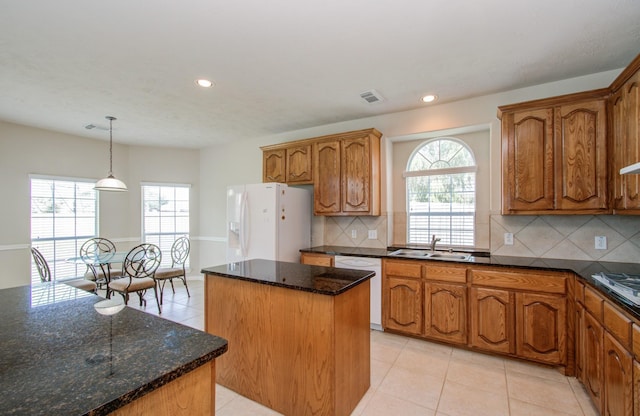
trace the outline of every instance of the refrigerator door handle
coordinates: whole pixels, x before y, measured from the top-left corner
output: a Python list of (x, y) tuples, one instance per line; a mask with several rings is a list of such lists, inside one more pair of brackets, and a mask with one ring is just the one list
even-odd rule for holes
[(240, 220), (240, 242), (241, 254), (244, 260), (247, 256), (248, 250), (248, 238), (250, 234), (248, 217), (247, 213), (248, 209), (248, 194), (245, 190), (242, 195), (241, 199)]

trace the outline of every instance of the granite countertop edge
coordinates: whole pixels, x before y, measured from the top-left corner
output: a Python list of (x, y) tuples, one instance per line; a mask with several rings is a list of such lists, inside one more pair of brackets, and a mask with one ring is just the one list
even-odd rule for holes
[(630, 314), (636, 319), (640, 320), (640, 308), (592, 278), (592, 274), (602, 271), (607, 272), (622, 272), (630, 274), (640, 274), (640, 264), (595, 261), (589, 260), (574, 260), (510, 256), (491, 255), (481, 252), (477, 255), (473, 255), (467, 260), (406, 259), (388, 255), (393, 251), (401, 247), (389, 247), (388, 249), (333, 246), (317, 246), (299, 250), (300, 252), (337, 255), (383, 258), (431, 262), (441, 262), (471, 265), (487, 265), (491, 266), (567, 272), (574, 272), (579, 279), (595, 289), (600, 293)]
[[(279, 269), (270, 274), (265, 274), (261, 277), (259, 272), (242, 272), (225, 270), (230, 264), (202, 268), (201, 273), (205, 275), (211, 275), (265, 285), (329, 296), (337, 296), (361, 284), (375, 276), (374, 271), (338, 269), (330, 267), (256, 259), (238, 263), (250, 264), (255, 266), (266, 265), (285, 265), (289, 270), (283, 271)], [(313, 279), (325, 279), (326, 283), (334, 283), (334, 287), (329, 288), (314, 284)]]

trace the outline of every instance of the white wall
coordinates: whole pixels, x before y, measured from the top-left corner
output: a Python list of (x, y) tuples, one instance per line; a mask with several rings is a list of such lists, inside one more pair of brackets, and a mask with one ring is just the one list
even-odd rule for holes
[[(88, 139), (0, 121), (0, 186), (3, 196), (0, 211), (0, 289), (30, 283), (30, 185), (29, 174), (35, 174), (96, 180), (108, 174), (108, 142)], [(126, 183), (130, 191), (126, 193), (101, 192), (99, 196), (99, 234), (115, 241), (118, 250), (125, 250), (139, 242), (141, 237), (140, 181), (192, 183), (192, 214), (190, 227), (196, 235), (199, 228), (199, 152), (194, 150), (143, 147), (114, 144), (113, 169), (114, 175)], [(199, 250), (196, 246), (196, 262)]]

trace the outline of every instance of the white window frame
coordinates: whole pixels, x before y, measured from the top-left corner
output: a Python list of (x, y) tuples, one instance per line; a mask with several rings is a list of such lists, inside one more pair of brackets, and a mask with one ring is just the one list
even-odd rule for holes
[[(67, 258), (79, 256), (79, 247), (87, 240), (99, 236), (99, 193), (94, 190), (94, 213), (93, 223), (94, 233), (78, 235), (78, 215), (75, 216), (73, 236), (56, 237), (56, 219), (65, 217), (53, 214), (51, 228), (52, 236), (39, 237), (34, 235), (34, 215), (32, 206), (34, 202), (33, 189), (33, 183), (37, 180), (59, 182), (67, 182), (89, 184), (92, 188), (95, 183), (95, 179), (65, 177), (31, 174), (29, 178), (30, 196), (30, 237), (31, 245), (41, 251), (49, 266), (52, 280), (62, 281), (83, 276), (86, 271), (86, 265), (67, 262)], [(35, 265), (31, 258), (31, 284), (38, 284), (41, 280)], [(74, 205), (78, 198), (74, 189)], [(55, 190), (52, 203), (55, 203)]]
[[(407, 218), (406, 225), (406, 238), (408, 244), (429, 244), (433, 235), (441, 239), (440, 244), (452, 247), (474, 247), (476, 239), (475, 235), (476, 231), (475, 221), (477, 200), (477, 184), (476, 179), (477, 166), (475, 156), (472, 150), (464, 141), (454, 137), (436, 137), (423, 142), (417, 146), (410, 156), (407, 163), (407, 170), (402, 174), (405, 179), (406, 207)], [(411, 209), (411, 199), (410, 184), (407, 178), (417, 177), (442, 176), (443, 177), (473, 172), (473, 211), (465, 211), (450, 213), (448, 215), (444, 213), (435, 213), (427, 211), (412, 214)], [(473, 165), (422, 170), (418, 171), (410, 171), (409, 169), (414, 158), (420, 151), (420, 150), (434, 142), (443, 140), (451, 141), (457, 143), (469, 154), (473, 161)], [(449, 225), (446, 230), (439, 232), (434, 231), (430, 224), (427, 233), (424, 239), (414, 239), (412, 236), (416, 233), (412, 228), (412, 217), (420, 217), (424, 216), (429, 219), (434, 216), (443, 217), (449, 217)], [(471, 240), (465, 237), (469, 230), (461, 232), (453, 223), (454, 217), (464, 217), (472, 215), (471, 222)]]
[[(183, 236), (190, 237), (191, 201), (191, 185), (178, 183), (165, 183), (143, 182), (141, 185), (141, 208), (142, 242), (155, 244), (160, 247), (162, 254), (162, 260), (161, 267), (167, 267), (171, 266), (171, 247), (176, 238)], [(175, 231), (178, 215), (177, 217), (175, 209), (169, 218), (173, 218), (173, 231), (162, 231), (162, 214), (159, 218), (159, 232), (149, 232), (146, 227), (147, 223), (147, 219), (145, 213), (145, 206), (146, 202), (145, 195), (145, 187), (175, 188), (186, 188), (188, 191), (188, 220), (187, 222), (188, 230)], [(189, 269), (190, 254), (184, 267)], [(150, 236), (157, 236), (157, 238), (150, 238)], [(163, 211), (157, 211), (160, 213)]]

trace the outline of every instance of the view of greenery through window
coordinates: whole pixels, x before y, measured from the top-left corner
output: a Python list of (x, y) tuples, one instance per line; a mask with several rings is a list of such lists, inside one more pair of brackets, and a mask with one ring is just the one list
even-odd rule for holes
[(440, 244), (458, 246), (474, 246), (475, 205), (475, 162), (471, 151), (457, 139), (439, 138), (428, 142), (418, 149), (409, 160), (406, 177), (408, 218), (407, 227), (408, 233), (407, 237), (408, 243), (428, 244), (434, 234), (441, 239)]
[[(66, 180), (51, 178), (41, 178), (31, 177), (31, 244), (40, 251), (48, 262), (53, 280), (63, 280), (84, 275), (87, 266), (70, 263), (65, 259), (77, 256), (81, 245), (88, 239), (95, 237), (97, 233), (97, 223), (96, 219), (97, 205), (97, 196), (94, 188), (94, 181)], [(35, 266), (32, 261), (31, 277), (33, 283), (39, 282), (40, 278)]]
[(162, 253), (162, 267), (171, 267), (171, 248), (173, 243), (178, 237), (185, 236), (189, 237), (189, 195), (190, 187), (186, 185), (142, 185), (143, 201), (143, 242), (159, 245)]

